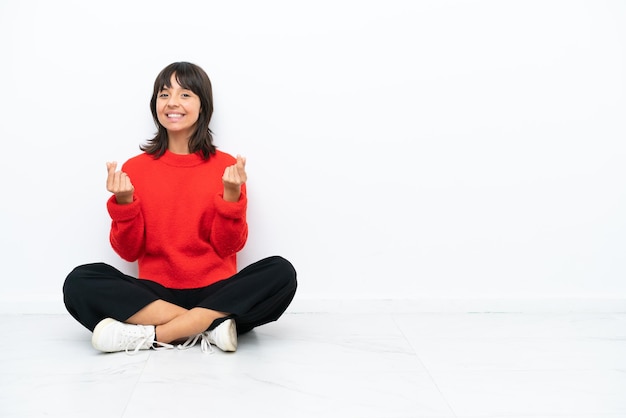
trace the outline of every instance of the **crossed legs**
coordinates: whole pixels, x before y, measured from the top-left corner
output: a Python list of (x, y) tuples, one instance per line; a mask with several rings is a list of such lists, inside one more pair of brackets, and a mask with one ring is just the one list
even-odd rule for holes
[(156, 338), (159, 342), (168, 343), (206, 331), (215, 320), (229, 315), (228, 313), (197, 307), (188, 310), (179, 306), (163, 300), (156, 300), (146, 306), (125, 321), (130, 324), (143, 325), (149, 324), (155, 326)]
[(229, 324), (237, 325), (226, 328), (228, 333), (242, 334), (251, 330), (255, 327), (278, 319), (286, 309), (293, 298), (297, 288), (296, 273), (291, 263), (279, 256), (273, 256), (251, 264), (233, 276), (204, 288), (190, 289), (170, 289), (152, 281), (134, 278), (105, 263), (93, 263), (76, 267), (67, 277), (63, 287), (64, 301), (69, 313), (92, 332), (106, 318), (125, 324), (153, 327), (150, 332), (156, 333), (156, 341), (168, 344), (174, 341), (201, 334), (213, 327), (215, 321), (228, 317), (233, 319)]

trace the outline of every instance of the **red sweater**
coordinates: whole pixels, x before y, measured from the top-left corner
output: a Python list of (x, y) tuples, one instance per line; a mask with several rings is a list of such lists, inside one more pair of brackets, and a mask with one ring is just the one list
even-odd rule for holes
[(207, 160), (203, 160), (200, 154), (181, 155), (168, 152), (158, 159), (144, 153), (131, 158), (123, 165), (122, 170), (127, 173), (135, 189), (133, 202), (126, 205), (118, 205), (114, 195), (108, 200), (107, 207), (112, 220), (110, 239), (113, 249), (126, 261), (138, 261), (139, 277), (152, 280), (170, 288), (182, 289), (203, 287), (229, 277), (237, 272), (236, 253), (244, 247), (248, 232), (246, 217), (247, 202), (245, 184), (239, 202), (227, 202), (223, 200), (223, 189), (222, 176), (226, 167), (237, 163), (234, 157), (219, 151)]

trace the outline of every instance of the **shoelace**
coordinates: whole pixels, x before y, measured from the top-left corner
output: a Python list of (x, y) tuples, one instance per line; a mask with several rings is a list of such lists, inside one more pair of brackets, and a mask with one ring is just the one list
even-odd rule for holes
[(190, 337), (183, 343), (178, 345), (177, 348), (180, 350), (185, 350), (194, 346), (199, 339), (201, 342), (201, 349), (203, 353), (213, 354), (214, 351), (210, 342), (209, 337), (209, 332), (204, 332)]
[[(133, 339), (130, 339), (126, 345), (125, 350), (126, 354), (130, 355), (134, 355), (145, 345), (151, 341), (153, 341), (152, 346), (153, 350), (159, 350), (172, 349), (174, 346), (170, 344), (154, 341), (155, 332), (151, 333), (146, 333), (142, 336), (139, 336)], [(128, 350), (133, 346), (136, 347), (131, 351)]]

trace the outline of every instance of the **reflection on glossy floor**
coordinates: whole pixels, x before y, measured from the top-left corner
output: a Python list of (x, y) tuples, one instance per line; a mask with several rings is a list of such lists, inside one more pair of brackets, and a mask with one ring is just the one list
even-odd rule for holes
[(238, 417), (324, 417), (387, 418), (424, 417), (609, 418), (626, 417), (626, 314), (305, 314), (287, 313), (276, 323), (269, 324), (241, 337), (237, 353), (202, 354), (199, 345), (186, 351), (143, 351), (133, 357), (123, 353), (101, 354), (90, 347), (90, 334), (66, 315), (32, 315), (0, 316), (0, 325), (5, 336), (0, 357), (0, 417), (156, 417), (171, 416)]

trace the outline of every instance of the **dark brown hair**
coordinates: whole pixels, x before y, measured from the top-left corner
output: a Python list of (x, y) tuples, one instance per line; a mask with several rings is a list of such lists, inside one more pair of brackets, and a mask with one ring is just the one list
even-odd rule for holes
[(171, 87), (171, 77), (175, 74), (176, 80), (180, 86), (191, 91), (200, 98), (201, 109), (195, 130), (189, 139), (189, 149), (191, 153), (201, 152), (203, 158), (207, 159), (216, 152), (216, 147), (213, 143), (213, 137), (209, 125), (213, 111), (212, 85), (208, 76), (204, 70), (197, 65), (187, 62), (175, 62), (164, 68), (158, 75), (155, 81), (150, 106), (154, 121), (158, 129), (156, 135), (145, 144), (140, 146), (141, 150), (158, 158), (164, 154), (168, 147), (168, 137), (167, 130), (159, 122), (156, 109), (156, 103), (158, 95), (163, 89)]

